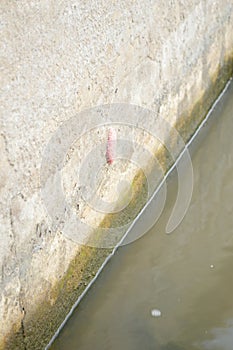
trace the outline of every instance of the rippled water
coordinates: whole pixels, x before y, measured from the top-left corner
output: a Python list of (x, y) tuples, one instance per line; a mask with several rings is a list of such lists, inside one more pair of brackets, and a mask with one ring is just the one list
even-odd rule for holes
[(168, 179), (168, 193), (166, 206), (158, 222), (146, 235), (134, 243), (119, 249), (115, 256), (108, 264), (97, 281), (76, 310), (51, 348), (61, 350), (116, 350), (120, 349), (127, 350), (232, 350), (233, 346), (233, 147), (233, 83), (230, 87), (211, 117), (191, 146), (191, 152), (194, 170), (194, 192), (189, 210), (180, 226), (170, 235), (165, 235), (165, 227), (177, 194), (177, 179), (174, 171)]

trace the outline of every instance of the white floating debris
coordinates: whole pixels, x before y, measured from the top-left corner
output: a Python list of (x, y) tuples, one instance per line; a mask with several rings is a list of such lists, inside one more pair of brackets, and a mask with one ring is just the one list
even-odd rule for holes
[(161, 315), (161, 311), (157, 309), (152, 309), (151, 311), (151, 315), (154, 317), (160, 317)]
[(212, 268), (213, 270), (214, 266), (213, 263), (212, 265), (211, 263), (210, 268)]

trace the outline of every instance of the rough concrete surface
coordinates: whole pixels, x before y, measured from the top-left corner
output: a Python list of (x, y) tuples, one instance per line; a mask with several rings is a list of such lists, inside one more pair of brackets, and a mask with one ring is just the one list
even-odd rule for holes
[[(1, 237), (0, 254), (0, 314), (1, 320), (0, 349), (43, 349), (88, 281), (93, 277), (98, 267), (110, 251), (82, 247), (58, 230), (54, 230), (40, 194), (40, 169), (45, 147), (52, 136), (62, 124), (85, 109), (103, 104), (118, 103), (134, 104), (150, 109), (167, 120), (180, 131), (184, 139), (188, 139), (202, 119), (232, 73), (233, 31), (233, 0), (142, 1), (132, 0), (124, 1), (40, 0), (28, 1), (2, 0), (0, 6), (1, 20), (1, 92), (0, 147), (1, 151), (0, 170), (0, 233)], [(65, 190), (72, 204), (72, 193), (76, 191), (75, 174), (71, 163), (80, 162), (88, 149), (92, 151), (98, 141), (107, 140), (107, 129), (100, 128), (99, 133), (87, 134), (74, 144), (63, 170)], [(112, 186), (120, 174), (114, 168), (103, 174), (106, 184), (101, 195), (111, 198), (116, 195)], [(120, 166), (121, 177), (133, 181), (138, 171), (130, 162)], [(97, 218), (88, 210), (82, 207), (81, 196), (77, 193), (81, 214), (98, 226), (105, 218), (105, 213)], [(159, 145), (138, 130), (134, 136), (150, 149), (155, 150)], [(80, 135), (86, 131), (84, 119), (80, 127)], [(148, 130), (155, 121), (152, 117), (148, 122)], [(121, 134), (127, 134), (127, 128), (122, 127)], [(140, 186), (137, 177), (135, 194)]]

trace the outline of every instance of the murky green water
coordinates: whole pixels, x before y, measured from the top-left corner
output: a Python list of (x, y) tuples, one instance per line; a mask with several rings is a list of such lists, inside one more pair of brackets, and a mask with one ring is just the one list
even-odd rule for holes
[[(177, 194), (177, 181), (175, 172), (169, 177), (166, 207), (156, 225), (144, 236), (134, 243), (119, 249), (116, 255), (109, 263), (97, 281), (77, 309), (51, 348), (61, 350), (145, 350), (201, 350), (233, 350), (233, 114), (233, 83), (230, 88), (205, 126), (192, 145), (191, 149), (194, 171), (194, 192), (189, 210), (180, 226), (170, 235), (165, 235), (165, 227)], [(151, 309), (161, 310), (161, 317), (151, 317)]]

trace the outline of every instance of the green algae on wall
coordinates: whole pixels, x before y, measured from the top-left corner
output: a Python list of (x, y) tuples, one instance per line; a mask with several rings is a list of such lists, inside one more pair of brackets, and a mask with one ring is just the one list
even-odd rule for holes
[(184, 113), (179, 117), (177, 123), (176, 121), (175, 127), (186, 143), (189, 140), (208, 112), (212, 106), (214, 102), (220, 94), (224, 88), (227, 82), (233, 74), (233, 52), (229, 57), (225, 59), (224, 64), (221, 66), (219, 65), (217, 70), (214, 75), (210, 77), (210, 83), (208, 87), (199, 98), (194, 105)]
[(6, 343), (6, 349), (42, 349), (47, 345), (50, 339), (64, 319), (72, 306), (81, 294), (96, 273), (102, 263), (111, 251), (107, 249), (97, 249), (86, 246), (82, 246), (76, 257), (72, 260), (66, 274), (55, 285), (45, 299), (41, 301), (40, 305), (35, 309), (33, 313), (24, 320), (24, 338), (22, 342), (22, 329), (18, 330), (19, 331), (12, 330), (12, 334), (8, 339)]

